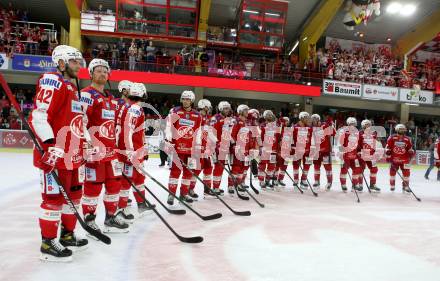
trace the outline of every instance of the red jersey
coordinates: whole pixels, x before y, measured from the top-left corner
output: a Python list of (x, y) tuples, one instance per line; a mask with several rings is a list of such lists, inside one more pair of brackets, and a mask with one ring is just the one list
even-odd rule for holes
[[(343, 159), (346, 160), (354, 160), (358, 158), (359, 133), (356, 128), (353, 128), (353, 132), (348, 129), (346, 129), (342, 128), (339, 133), (339, 142), (341, 151), (343, 154)], [(346, 127), (349, 128), (351, 127)]]
[(303, 126), (296, 124), (293, 128), (293, 142), (295, 146), (295, 153), (299, 153), (307, 156), (310, 151), (312, 133), (313, 133), (313, 127)]
[[(77, 89), (70, 81), (64, 79), (61, 74), (54, 72), (42, 74), (37, 82), (36, 93), (34, 100), (34, 107), (29, 118), (29, 123), (37, 138), (40, 144), (50, 139), (56, 139), (56, 146), (64, 149), (65, 155), (63, 161), (59, 161), (55, 168), (72, 170), (77, 168), (82, 165), (83, 161), (84, 125), (84, 116), (82, 106), (79, 100)], [(41, 168), (39, 161), (41, 157), (40, 153), (34, 148), (34, 164), (37, 168)], [(48, 148), (43, 145), (43, 149)]]
[(211, 124), (215, 130), (217, 141), (216, 148), (218, 151), (221, 147), (221, 150), (225, 152), (229, 152), (230, 146), (232, 139), (231, 135), (233, 126), (236, 124), (236, 119), (232, 117), (224, 117), (220, 114), (216, 114), (216, 115), (212, 117), (210, 122)]
[(115, 128), (116, 112), (117, 107), (114, 101), (114, 97), (109, 93), (102, 93), (90, 86), (83, 89), (82, 88), (80, 101), (82, 102), (86, 116), (86, 126), (92, 138), (91, 142), (93, 146), (98, 148), (98, 153), (97, 158), (99, 161), (106, 162), (117, 158), (115, 149), (117, 148), (116, 143), (116, 132)]
[[(145, 142), (145, 115), (142, 107), (135, 103), (132, 104), (128, 102), (121, 107), (118, 115), (116, 121), (117, 133), (116, 137), (118, 148), (122, 150), (133, 151), (140, 149), (144, 146)], [(127, 156), (120, 154), (119, 159), (124, 162), (127, 162)], [(140, 162), (143, 159), (139, 159)]]
[(411, 140), (409, 137), (402, 135), (394, 134), (388, 138), (387, 142), (386, 151), (387, 149), (387, 154), (391, 156), (391, 161), (394, 163), (398, 163), (409, 164), (412, 157), (413, 157), (414, 153)]
[(249, 150), (253, 148), (252, 137), (251, 131), (246, 125), (245, 121), (243, 121), (238, 118), (237, 118), (235, 123), (232, 128), (232, 131), (231, 135), (233, 143), (235, 143), (235, 156), (239, 156), (239, 154), (246, 156), (249, 155)]
[(315, 145), (319, 145), (319, 151), (327, 153), (331, 151), (331, 137), (336, 135), (336, 131), (332, 124), (330, 123), (325, 123), (318, 126), (313, 127), (313, 140)]
[(267, 123), (265, 122), (260, 125), (261, 131), (261, 138), (263, 149), (264, 149), (269, 153), (275, 153), (279, 150), (281, 135), (281, 127), (278, 126), (277, 122), (273, 122)]
[[(375, 154), (377, 147), (377, 132), (375, 131), (371, 132), (370, 129), (368, 132), (362, 131), (359, 132), (359, 139), (358, 150), (361, 154), (361, 158), (366, 161), (370, 161), (373, 160), (373, 155)], [(375, 161), (380, 160), (378, 159), (374, 159)]]
[(203, 157), (211, 156), (214, 152), (217, 140), (216, 137), (213, 127), (210, 125), (211, 121), (211, 116), (205, 115), (206, 116), (200, 115), (202, 116), (201, 131), (201, 153), (205, 156)]
[(200, 113), (193, 109), (189, 111), (184, 110), (181, 106), (171, 109), (170, 113), (167, 118), (167, 139), (171, 141), (175, 146), (176, 152), (179, 154), (192, 154), (193, 142), (197, 131), (201, 126), (202, 118)]

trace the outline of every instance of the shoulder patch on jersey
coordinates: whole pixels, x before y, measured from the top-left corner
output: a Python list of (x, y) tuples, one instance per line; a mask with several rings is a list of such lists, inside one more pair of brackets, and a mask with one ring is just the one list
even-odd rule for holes
[(131, 106), (128, 111), (128, 113), (133, 115), (137, 117), (141, 116), (142, 113), (139, 106)]
[(62, 85), (62, 83), (59, 79), (60, 77), (56, 74), (50, 73), (46, 73), (42, 75), (39, 81), (39, 86), (42, 87), (47, 88), (60, 89)]
[(88, 92), (84, 91), (80, 93), (82, 94), (81, 95), (80, 102), (90, 105), (94, 104), (93, 103), (93, 99), (91, 98), (91, 94)]

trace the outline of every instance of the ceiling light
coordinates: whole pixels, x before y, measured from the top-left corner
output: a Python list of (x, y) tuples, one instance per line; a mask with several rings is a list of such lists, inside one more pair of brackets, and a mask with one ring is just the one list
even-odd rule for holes
[(266, 12), (265, 15), (269, 16), (280, 17), (280, 15), (275, 13), (270, 13)]
[(387, 12), (391, 14), (395, 14), (399, 12), (402, 8), (402, 4), (401, 4), (397, 2), (393, 2), (389, 4), (386, 10)]
[(310, 86), (311, 86), (311, 82), (307, 82), (307, 85)]
[(361, 37), (364, 37), (364, 33), (360, 33), (359, 36), (359, 37), (363, 38)]
[(405, 4), (401, 10), (400, 9), (400, 14), (404, 16), (409, 16), (413, 14), (416, 10), (416, 6), (412, 4), (406, 4), (406, 6)]
[(243, 10), (243, 12), (255, 14), (259, 14), (259, 12), (258, 11), (248, 10)]
[(299, 41), (297, 40), (295, 44), (289, 53), (289, 56), (293, 53), (298, 46), (299, 45)]

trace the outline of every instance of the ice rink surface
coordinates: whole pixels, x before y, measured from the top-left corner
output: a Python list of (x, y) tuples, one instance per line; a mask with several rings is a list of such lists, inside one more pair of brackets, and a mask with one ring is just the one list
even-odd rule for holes
[[(389, 190), (388, 168), (381, 167), (378, 176), (378, 186), (383, 189), (381, 194), (371, 195), (366, 192), (359, 194), (361, 203), (356, 202), (354, 193), (341, 193), (339, 182), (339, 166), (334, 166), (334, 186), (331, 192), (320, 191), (317, 199), (308, 191), (303, 195), (293, 190), (290, 180), (286, 177), (287, 188), (279, 192), (266, 190), (256, 197), (267, 206), (263, 209), (253, 202), (225, 196), (225, 200), (236, 210), (253, 212), (250, 217), (239, 217), (234, 215), (215, 199), (201, 200), (192, 205), (205, 216), (220, 211), (224, 217), (213, 221), (203, 221), (188, 211), (184, 216), (170, 215), (159, 209), (172, 226), (183, 236), (202, 235), (205, 240), (202, 244), (194, 245), (184, 244), (178, 241), (152, 212), (136, 221), (128, 234), (111, 235), (112, 245), (107, 245), (91, 240), (87, 250), (74, 254), (74, 261), (67, 264), (42, 263), (38, 258), (40, 242), (38, 222), (40, 191), (38, 171), (32, 166), (32, 154), (1, 153), (0, 160), (0, 280), (76, 281), (81, 280), (93, 281), (122, 280), (223, 281), (234, 280), (265, 281), (285, 280), (386, 281), (440, 281), (440, 183), (432, 179), (428, 181), (423, 178), (424, 169), (415, 167), (411, 176), (411, 188), (423, 201), (417, 202), (412, 195), (401, 194), (401, 180), (393, 194)], [(166, 185), (169, 169), (158, 167), (158, 159), (150, 159), (147, 164), (147, 170)], [(166, 193), (149, 179), (146, 184), (165, 201)], [(98, 224), (103, 225), (103, 205), (99, 209)], [(201, 195), (202, 187), (198, 183), (197, 192)], [(83, 230), (78, 227), (78, 234), (84, 235)], [(226, 179), (225, 175), (222, 184), (225, 188)], [(437, 173), (434, 169), (431, 178)]]

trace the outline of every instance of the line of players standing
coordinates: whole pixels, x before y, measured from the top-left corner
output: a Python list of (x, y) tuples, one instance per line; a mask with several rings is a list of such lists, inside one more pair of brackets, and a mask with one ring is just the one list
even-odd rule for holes
[[(40, 250), (42, 260), (55, 261), (72, 261), (72, 250), (86, 249), (88, 241), (75, 235), (76, 216), (65, 200), (52, 175), (53, 170), (57, 173), (63, 187), (78, 209), (81, 205), (85, 222), (94, 229), (101, 230), (96, 223), (96, 211), (101, 190), (105, 187), (103, 201), (105, 209), (104, 232), (128, 232), (135, 218), (128, 207), (130, 183), (121, 176), (123, 172), (144, 195), (145, 178), (140, 169), (148, 156), (145, 144), (144, 117), (142, 102), (146, 97), (146, 90), (143, 84), (121, 81), (118, 88), (123, 98), (116, 98), (104, 90), (110, 74), (110, 67), (105, 60), (95, 59), (90, 62), (88, 69), (92, 84), (80, 91), (75, 84), (83, 59), (81, 53), (73, 47), (62, 45), (53, 49), (52, 60), (57, 66), (58, 71), (43, 74), (37, 81), (37, 92), (29, 123), (44, 151), (43, 155), (34, 150), (34, 165), (40, 169), (42, 197), (39, 220), (42, 238)], [(321, 122), (319, 115), (300, 112), (298, 124), (290, 126), (287, 117), (277, 119), (269, 109), (263, 113), (263, 122), (259, 123), (259, 112), (243, 104), (237, 107), (237, 115), (233, 116), (230, 104), (224, 100), (218, 104), (219, 113), (211, 117), (212, 105), (205, 98), (198, 102), (198, 111), (192, 107), (196, 97), (192, 91), (184, 91), (180, 97), (181, 106), (173, 108), (167, 118), (165, 151), (173, 158), (168, 185), (170, 191), (175, 194), (180, 184), (180, 199), (190, 203), (199, 196), (194, 192), (196, 180), (193, 174), (204, 173), (205, 195), (224, 194), (220, 188), (224, 169), (228, 168), (234, 177), (228, 177), (228, 193), (234, 194), (234, 184), (238, 186), (237, 192), (244, 192), (246, 175), (251, 165), (253, 173), (257, 175), (261, 188), (271, 188), (275, 186), (285, 186), (284, 179), (288, 162), (292, 161), (294, 187), (308, 189), (307, 176), (310, 166), (314, 166), (315, 188), (320, 187), (320, 169), (323, 164), (327, 179), (326, 190), (332, 187), (332, 138), (337, 134), (332, 124)], [(345, 128), (339, 132), (340, 156), (343, 161), (340, 178), (342, 189), (346, 191), (346, 178), (348, 170), (352, 170), (353, 189), (362, 190), (362, 172), (365, 167), (369, 167), (371, 189), (377, 191), (381, 190), (376, 186), (377, 162), (381, 157), (376, 140), (377, 136), (368, 120), (362, 121), (362, 132), (356, 131), (357, 120), (350, 116)], [(405, 136), (406, 127), (400, 124), (396, 128), (397, 133), (389, 138), (385, 154), (390, 164), (391, 187), (394, 191), (396, 170), (401, 169), (404, 177), (403, 190), (408, 192), (410, 171), (408, 165), (414, 153), (410, 139)], [(139, 214), (143, 214), (148, 208), (139, 195), (134, 193)], [(170, 195), (167, 201), (171, 206), (174, 202), (174, 198)], [(438, 159), (439, 144), (438, 140), (436, 154)], [(57, 233), (61, 225), (60, 239)]]
[[(127, 207), (129, 200), (129, 192), (131, 185), (122, 175), (123, 172), (141, 192), (145, 194), (144, 184), (145, 178), (137, 169), (148, 156), (145, 146), (145, 136), (144, 127), (145, 119), (142, 103), (146, 97), (146, 89), (143, 84), (121, 81), (119, 88), (123, 98), (116, 98), (104, 89), (110, 74), (110, 68), (107, 62), (101, 59), (93, 59), (87, 68), (91, 79), (91, 85), (79, 91), (77, 77), (83, 62), (82, 54), (72, 46), (60, 45), (53, 50), (52, 59), (57, 66), (57, 71), (42, 74), (37, 81), (37, 92), (34, 102), (34, 108), (29, 118), (30, 125), (44, 151), (43, 155), (34, 148), (34, 165), (40, 170), (42, 201), (40, 208), (39, 223), (42, 237), (40, 260), (61, 262), (72, 261), (72, 252), (87, 248), (88, 240), (76, 236), (74, 232), (77, 220), (74, 209), (68, 205), (52, 173), (55, 172), (60, 180), (62, 187), (74, 204), (77, 211), (81, 205), (85, 223), (94, 229), (101, 231), (96, 222), (96, 212), (101, 191), (105, 187), (103, 199), (105, 214), (103, 233), (125, 233), (129, 231), (129, 224), (133, 223), (134, 216)], [(136, 192), (135, 197), (139, 215), (144, 214), (149, 208)], [(59, 226), (60, 234), (58, 239)]]

